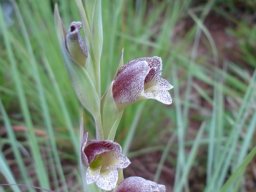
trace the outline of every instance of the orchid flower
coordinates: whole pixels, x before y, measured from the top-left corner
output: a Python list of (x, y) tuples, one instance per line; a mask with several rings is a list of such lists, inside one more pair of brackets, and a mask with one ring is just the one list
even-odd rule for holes
[(172, 99), (168, 90), (172, 89), (173, 87), (169, 82), (161, 77), (162, 65), (162, 61), (160, 57), (155, 56), (151, 57), (147, 57), (135, 59), (129, 62), (125, 65), (120, 68), (112, 84), (112, 92), (114, 99), (116, 103), (119, 108), (135, 102), (141, 99), (154, 99), (165, 104), (169, 105), (172, 103)]
[(121, 146), (117, 143), (109, 140), (94, 140), (87, 142), (87, 135), (86, 135), (81, 149), (82, 155), (84, 162), (87, 167), (86, 178), (87, 184), (95, 183), (100, 188), (107, 191), (112, 190), (116, 187), (118, 179), (118, 170), (126, 168), (130, 163), (129, 159), (124, 155), (122, 154), (122, 150)]
[(164, 185), (158, 184), (152, 181), (144, 179), (145, 178), (134, 176), (130, 177), (129, 177), (123, 180), (120, 184), (116, 189), (115, 192), (164, 192), (166, 191), (166, 187)]

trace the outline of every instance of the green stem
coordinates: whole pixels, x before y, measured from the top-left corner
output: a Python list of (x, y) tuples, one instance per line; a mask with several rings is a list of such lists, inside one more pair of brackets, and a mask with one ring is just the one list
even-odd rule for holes
[(100, 112), (99, 112), (94, 116), (96, 131), (96, 139), (99, 140), (103, 140), (104, 138), (104, 134), (102, 125), (101, 116)]
[(119, 183), (123, 181), (124, 180), (123, 169), (120, 169), (118, 175), (118, 180), (117, 185), (118, 183), (117, 187), (119, 184)]

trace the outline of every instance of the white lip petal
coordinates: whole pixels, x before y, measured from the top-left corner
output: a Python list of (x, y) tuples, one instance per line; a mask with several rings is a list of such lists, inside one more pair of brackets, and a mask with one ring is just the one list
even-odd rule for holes
[(167, 91), (172, 89), (173, 87), (167, 80), (162, 78), (163, 77), (158, 76), (160, 77), (155, 78), (157, 79), (152, 80), (151, 84), (146, 86), (145, 91), (145, 92), (156, 91), (162, 91), (166, 90)]
[(96, 185), (100, 188), (107, 191), (113, 190), (116, 186), (118, 179), (118, 171), (116, 170), (112, 170), (110, 171), (106, 171), (100, 174), (100, 178), (99, 176), (96, 182)]
[(150, 91), (142, 93), (141, 96), (148, 99), (154, 99), (164, 104), (169, 105), (172, 103), (172, 99), (170, 93), (166, 90), (152, 90), (154, 91)]
[(100, 167), (96, 169), (91, 169), (89, 166), (86, 172), (86, 180), (87, 184), (91, 184), (97, 181), (100, 176), (100, 171), (101, 167)]
[(171, 90), (173, 87), (167, 80), (160, 77), (156, 80), (156, 84), (155, 87), (157, 87), (157, 90)]

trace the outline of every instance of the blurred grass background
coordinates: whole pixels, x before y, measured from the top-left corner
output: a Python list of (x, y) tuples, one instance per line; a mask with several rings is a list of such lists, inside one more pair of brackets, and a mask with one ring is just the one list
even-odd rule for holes
[[(163, 58), (163, 76), (175, 86), (172, 91), (173, 101), (172, 106), (164, 106), (154, 101), (146, 101), (132, 105), (125, 112), (118, 130), (116, 140), (122, 144), (132, 161), (131, 166), (125, 170), (125, 176), (137, 175), (166, 185), (168, 191), (256, 191), (256, 163), (255, 159), (256, 149), (256, 115), (255, 111), (256, 103), (256, 54), (256, 2), (252, 0), (228, 0), (224, 1), (216, 0), (207, 1), (201, 0), (131, 0), (109, 0), (102, 3), (104, 46), (102, 60), (102, 91), (106, 90), (113, 78), (123, 47), (125, 62), (138, 57), (158, 55)], [(80, 20), (75, 1), (25, 0), (1, 0), (0, 5), (0, 158), (0, 191), (38, 191), (32, 186), (59, 191), (81, 191), (82, 187), (78, 164), (79, 132), (79, 107), (65, 69), (54, 25), (53, 12), (54, 3), (58, 1), (61, 14), (67, 27), (72, 20)], [(86, 128), (93, 134), (93, 123), (88, 116)], [(2, 185), (15, 183), (20, 185)]]

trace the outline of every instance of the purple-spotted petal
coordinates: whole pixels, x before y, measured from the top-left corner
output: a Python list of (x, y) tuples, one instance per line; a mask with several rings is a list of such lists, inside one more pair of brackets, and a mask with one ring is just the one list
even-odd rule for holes
[(165, 192), (166, 190), (165, 186), (163, 185), (158, 184), (149, 180), (147, 180), (141, 177), (137, 177), (133, 176), (135, 177), (129, 177), (122, 181), (115, 191), (116, 192)]
[(130, 63), (135, 62), (135, 63), (139, 61), (146, 61), (148, 65), (151, 69), (155, 69), (155, 72), (160, 75), (161, 75), (162, 67), (162, 60), (161, 58), (157, 56), (152, 56), (154, 57), (144, 57), (135, 59), (129, 62)]
[(144, 89), (144, 81), (150, 69), (146, 61), (141, 61), (135, 62), (133, 61), (123, 66), (119, 71), (112, 85), (112, 91), (114, 99), (118, 106), (119, 105), (125, 105), (131, 103), (132, 103), (137, 100), (140, 94)]
[(125, 155), (121, 154), (119, 157), (119, 159), (118, 168), (121, 169), (127, 168), (129, 166), (131, 162), (130, 161)]

